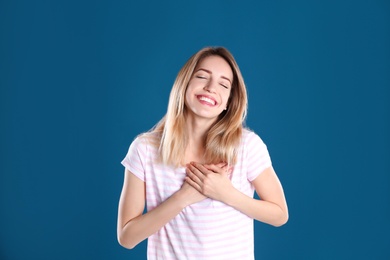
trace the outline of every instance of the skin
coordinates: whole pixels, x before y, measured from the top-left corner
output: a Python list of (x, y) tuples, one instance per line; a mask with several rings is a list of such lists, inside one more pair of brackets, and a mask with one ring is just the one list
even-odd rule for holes
[(125, 169), (125, 178), (119, 203), (117, 229), (118, 240), (121, 245), (130, 249), (159, 230), (167, 223), (181, 212), (185, 207), (203, 200), (208, 197), (222, 202), (259, 221), (279, 227), (288, 221), (288, 210), (281, 184), (273, 168), (271, 167), (263, 171), (252, 183), (261, 200), (249, 197), (234, 188), (228, 176), (230, 170), (225, 163), (207, 165), (202, 163), (202, 155), (204, 151), (204, 137), (210, 127), (215, 121), (220, 113), (227, 107), (233, 75), (231, 68), (225, 60), (218, 56), (211, 56), (202, 60), (197, 67), (186, 91), (185, 104), (187, 108), (186, 118), (189, 140), (185, 155), (186, 168), (187, 176), (181, 188), (165, 201), (152, 210), (144, 214), (145, 200), (145, 183), (138, 178), (129, 171)]
[[(208, 129), (215, 121), (220, 113), (225, 109), (226, 109), (231, 90), (231, 83), (233, 78), (233, 74), (228, 63), (225, 60), (218, 56), (212, 56), (204, 59), (195, 69), (194, 75), (190, 81), (186, 91), (185, 102), (189, 112), (186, 116), (188, 121), (194, 121), (192, 120), (200, 121), (207, 124), (203, 129)], [(200, 100), (203, 97), (207, 97), (217, 103), (213, 104)]]
[[(186, 91), (185, 102), (187, 109), (186, 119), (189, 138), (185, 156), (185, 162), (187, 163), (192, 161), (203, 162), (204, 146), (203, 140), (206, 133), (213, 123), (217, 120), (218, 116), (228, 105), (228, 101), (231, 90), (231, 83), (233, 79), (233, 73), (228, 63), (222, 58), (218, 56), (211, 56), (202, 60), (195, 69), (194, 74), (190, 81)], [(216, 101), (216, 105), (212, 105), (198, 100), (201, 96), (206, 96)]]
[(272, 166), (263, 171), (252, 183), (261, 200), (257, 200), (242, 193), (233, 186), (228, 177), (228, 172), (225, 167), (219, 167), (219, 165), (205, 165), (195, 162), (191, 162), (187, 169), (187, 176), (186, 181), (199, 192), (207, 197), (223, 202), (250, 217), (259, 221), (275, 226), (280, 226), (286, 223), (288, 219), (288, 210), (282, 186)]

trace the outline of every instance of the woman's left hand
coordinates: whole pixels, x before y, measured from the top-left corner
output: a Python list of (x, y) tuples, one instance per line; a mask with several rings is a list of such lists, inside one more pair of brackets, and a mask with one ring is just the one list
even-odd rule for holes
[(210, 198), (223, 202), (231, 192), (234, 188), (229, 178), (232, 169), (225, 163), (205, 165), (195, 162), (191, 162), (187, 167), (186, 171), (187, 173), (186, 181), (197, 190), (204, 195)]

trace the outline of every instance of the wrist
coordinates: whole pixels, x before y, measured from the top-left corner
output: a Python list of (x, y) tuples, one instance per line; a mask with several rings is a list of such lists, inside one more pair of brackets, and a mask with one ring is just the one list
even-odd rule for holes
[(241, 194), (236, 188), (232, 187), (226, 194), (224, 201), (223, 201), (225, 204), (235, 208), (236, 207), (239, 202), (240, 204), (240, 199), (239, 199)]
[(185, 208), (186, 207), (191, 204), (186, 198), (186, 197), (182, 190), (180, 189), (171, 196), (171, 198), (174, 202), (175, 204), (179, 206), (181, 210)]

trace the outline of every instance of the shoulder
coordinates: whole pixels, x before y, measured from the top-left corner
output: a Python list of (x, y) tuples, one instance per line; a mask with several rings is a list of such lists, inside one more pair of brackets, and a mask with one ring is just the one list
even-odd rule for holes
[(156, 153), (159, 147), (159, 138), (156, 134), (152, 133), (143, 133), (139, 135), (131, 142), (129, 149), (129, 151), (133, 151), (133, 152), (137, 151), (138, 153), (140, 152), (145, 155), (147, 153)]
[(134, 139), (132, 143), (138, 146), (148, 146), (157, 147), (158, 149), (160, 142), (160, 136), (157, 134), (153, 132), (147, 132), (139, 135)]
[(243, 146), (250, 144), (264, 144), (263, 140), (262, 140), (258, 134), (251, 130), (247, 128), (244, 128), (242, 134), (242, 142), (241, 142)]

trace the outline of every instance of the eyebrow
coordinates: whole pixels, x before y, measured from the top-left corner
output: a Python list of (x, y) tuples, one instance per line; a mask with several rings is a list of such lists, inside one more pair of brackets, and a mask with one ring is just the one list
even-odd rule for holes
[[(211, 74), (213, 73), (209, 70), (201, 68), (200, 67), (197, 71), (197, 72), (201, 70), (206, 72), (210, 74)], [(221, 78), (222, 78), (230, 82), (230, 84), (232, 84), (231, 80), (228, 78), (222, 75)]]

